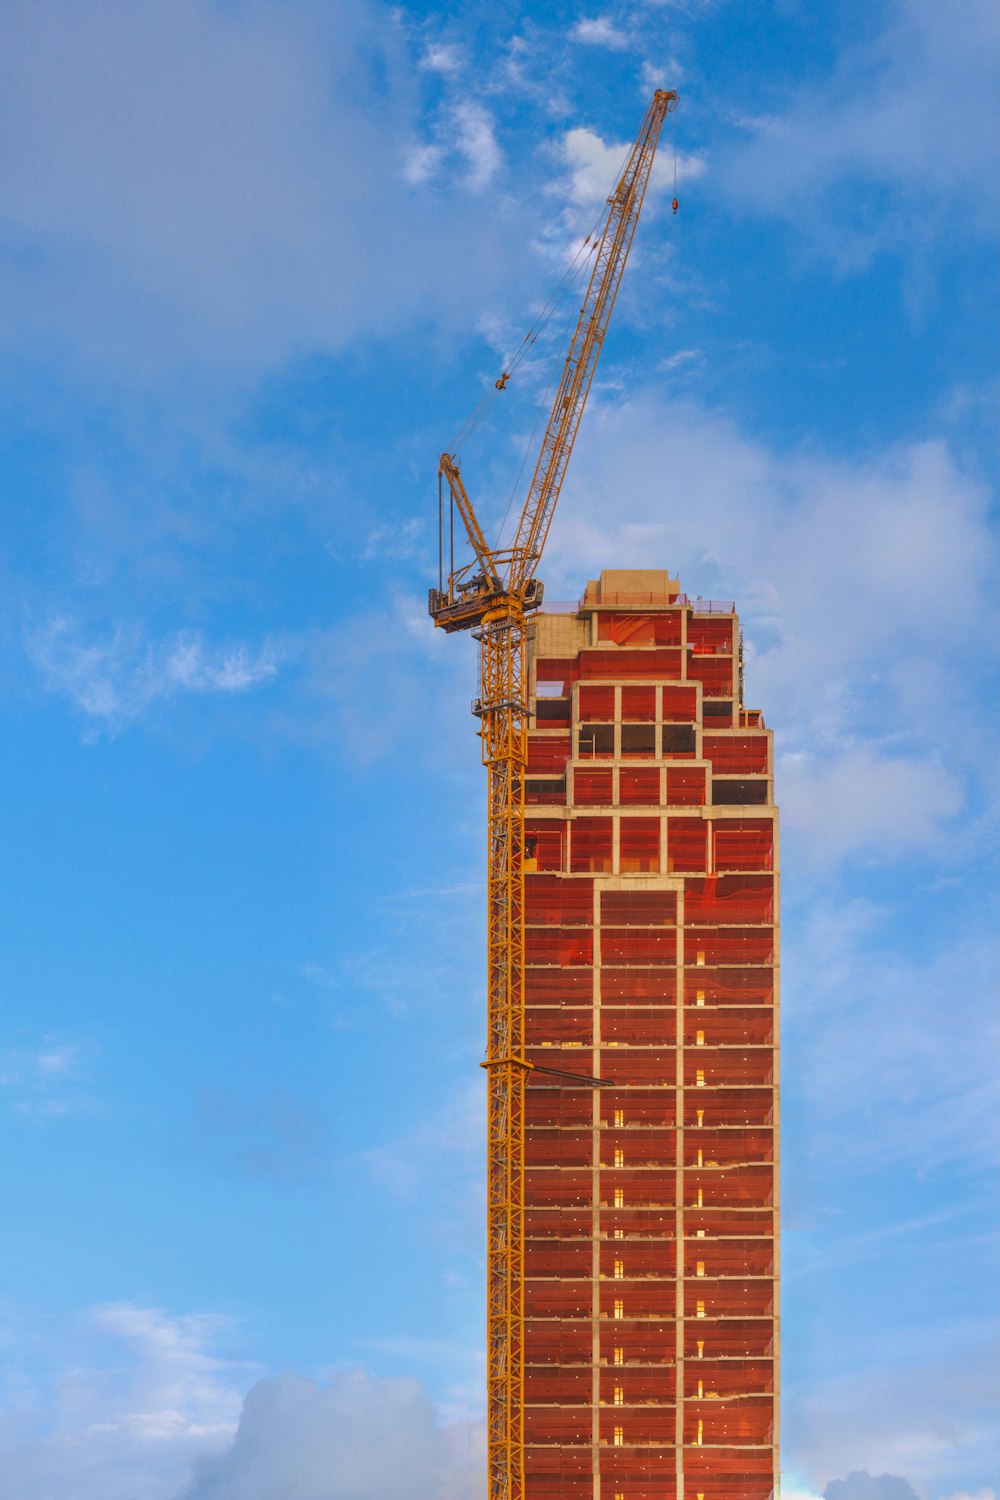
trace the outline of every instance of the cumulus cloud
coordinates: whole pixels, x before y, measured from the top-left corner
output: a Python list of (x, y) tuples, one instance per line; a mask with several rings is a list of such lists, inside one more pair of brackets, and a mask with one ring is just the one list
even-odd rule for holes
[(586, 44), (599, 46), (616, 51), (628, 50), (629, 38), (608, 16), (587, 19), (581, 19), (572, 29), (570, 35), (576, 40)]
[(248, 1392), (232, 1447), (223, 1455), (199, 1461), (194, 1480), (178, 1500), (334, 1500), (465, 1500), (485, 1484), (481, 1435), (478, 1429), (442, 1431), (433, 1406), (419, 1382), (411, 1379), (379, 1379), (357, 1370), (333, 1375), (325, 1385), (290, 1373), (261, 1381)]
[(227, 1327), (222, 1319), (206, 1315), (174, 1317), (161, 1310), (122, 1302), (83, 1310), (60, 1329), (60, 1359), (52, 1364), (47, 1342), (36, 1329), (18, 1326), (17, 1354), (7, 1361), (5, 1411), (0, 1421), (1, 1493), (14, 1500), (166, 1500), (174, 1500), (196, 1456), (224, 1449), (232, 1439), (249, 1370), (243, 1362), (216, 1352)]
[[(644, 566), (655, 556), (677, 572), (690, 593), (737, 601), (747, 632), (747, 702), (765, 705), (769, 722), (780, 728), (790, 832), (799, 833), (802, 854), (821, 863), (856, 852), (881, 860), (935, 845), (963, 806), (965, 778), (988, 774), (982, 742), (965, 727), (981, 710), (974, 687), (995, 612), (987, 584), (992, 550), (986, 488), (962, 470), (941, 440), (902, 444), (853, 462), (806, 452), (778, 453), (712, 411), (647, 394), (613, 406), (592, 404), (572, 479), (572, 504), (557, 517), (546, 559), (552, 597), (569, 597), (581, 579), (607, 565)], [(858, 802), (849, 807), (846, 787), (856, 772)], [(891, 825), (893, 809), (908, 826)]]
[(0, 1416), (0, 1491), (6, 1500), (223, 1500), (464, 1500), (484, 1486), (484, 1431), (475, 1420), (444, 1421), (418, 1380), (382, 1379), (357, 1370), (334, 1373), (324, 1384), (292, 1373), (256, 1380), (251, 1365), (219, 1350), (233, 1333), (224, 1319), (211, 1315), (178, 1316), (132, 1303), (112, 1303), (83, 1310), (60, 1328), (56, 1358), (51, 1333), (19, 1322), (15, 1352), (4, 1363), (5, 1398)]
[[(597, 206), (606, 199), (623, 167), (632, 143), (607, 143), (595, 132), (584, 127), (578, 127), (567, 132), (563, 139), (563, 157), (569, 169), (569, 191), (573, 202), (581, 206)], [(650, 191), (654, 193), (672, 188), (674, 182), (675, 164), (673, 152), (660, 151), (654, 160), (650, 178)], [(705, 160), (701, 155), (678, 152), (676, 162), (676, 180), (680, 182), (698, 178), (705, 170)]]
[(864, 1471), (856, 1471), (848, 1474), (845, 1478), (831, 1481), (824, 1490), (824, 1500), (919, 1500), (909, 1481), (897, 1475), (885, 1474), (875, 1477)]

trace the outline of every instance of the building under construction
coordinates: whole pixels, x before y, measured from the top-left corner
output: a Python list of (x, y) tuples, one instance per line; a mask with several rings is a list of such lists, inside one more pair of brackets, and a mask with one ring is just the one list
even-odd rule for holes
[[(758, 711), (743, 708), (740, 628), (732, 605), (689, 600), (664, 571), (606, 572), (588, 585), (577, 609), (534, 615), (528, 654), (529, 721), (524, 854), (525, 1044), (531, 1071), (524, 1100), (524, 1494), (534, 1500), (766, 1500), (777, 1480), (778, 1321), (777, 1236), (777, 834), (771, 738)], [(596, 1088), (559, 1074), (601, 1079)]]

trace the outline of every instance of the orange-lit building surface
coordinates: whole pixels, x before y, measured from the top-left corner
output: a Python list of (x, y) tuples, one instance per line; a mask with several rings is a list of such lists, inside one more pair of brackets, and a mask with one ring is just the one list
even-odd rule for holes
[(525, 1465), (527, 1500), (768, 1500), (777, 1478), (778, 1323), (777, 1238), (777, 836), (771, 738), (758, 711), (742, 708), (740, 633), (732, 606), (688, 600), (665, 572), (604, 572), (575, 610), (533, 616), (525, 877), (527, 1042), (532, 1062), (613, 1082), (595, 1089), (537, 1073), (529, 1075), (525, 1183)]

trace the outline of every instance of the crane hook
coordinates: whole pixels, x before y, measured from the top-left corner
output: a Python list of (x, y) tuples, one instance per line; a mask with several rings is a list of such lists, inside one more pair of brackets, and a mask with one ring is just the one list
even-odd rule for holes
[(510, 378), (510, 373), (505, 371), (495, 382), (495, 388), (499, 391), (504, 390)]
[(676, 196), (671, 200), (671, 207), (674, 214), (676, 215), (678, 211), (679, 206), (679, 202)]

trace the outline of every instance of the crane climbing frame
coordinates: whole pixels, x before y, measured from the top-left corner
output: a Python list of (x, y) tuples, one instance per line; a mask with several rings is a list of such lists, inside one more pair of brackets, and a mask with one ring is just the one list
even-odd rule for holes
[[(472, 629), (479, 643), (479, 695), (474, 704), (487, 776), (488, 857), (487, 894), (487, 1083), (487, 1392), (488, 1500), (524, 1500), (524, 1176), (525, 1088), (532, 1065), (525, 1056), (524, 931), (525, 774), (528, 724), (526, 655), (528, 614), (542, 604), (542, 584), (535, 578), (644, 200), (663, 122), (678, 102), (674, 90), (658, 90), (610, 198), (585, 295), (512, 546), (490, 548), (465, 487), (456, 456), (444, 452), (439, 463), (439, 587), (429, 593), (429, 611), (436, 625), (448, 632)], [(474, 559), (454, 568), (454, 514), (457, 510)], [(448, 489), (452, 560), (445, 577), (443, 486)]]

